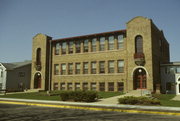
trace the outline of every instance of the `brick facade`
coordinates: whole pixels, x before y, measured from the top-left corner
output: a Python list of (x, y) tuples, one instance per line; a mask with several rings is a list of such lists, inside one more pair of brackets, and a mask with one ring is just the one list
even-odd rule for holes
[[(67, 90), (72, 88), (72, 90), (79, 89), (84, 89), (95, 90), (99, 91), (104, 89), (106, 91), (122, 91), (127, 92), (139, 88), (138, 85), (140, 85), (140, 88), (145, 88), (151, 91), (158, 90), (158, 85), (161, 81), (159, 71), (161, 63), (169, 62), (169, 45), (162, 33), (153, 23), (151, 19), (149, 19), (142, 17), (136, 17), (127, 22), (127, 26), (126, 30), (122, 30), (103, 33), (94, 34), (82, 36), (52, 40), (52, 38), (45, 35), (41, 34), (36, 35), (33, 39), (32, 62), (32, 73), (31, 88), (34, 89), (34, 83), (37, 78), (35, 78), (35, 73), (40, 73), (38, 79), (40, 78), (39, 85), (41, 85), (37, 88), (44, 90), (51, 88), (51, 90), (57, 89), (62, 90)], [(141, 35), (143, 44), (143, 53), (136, 53), (135, 50), (136, 43), (135, 42), (135, 38)], [(37, 49), (41, 47), (41, 53), (40, 57), (41, 65), (41, 69), (38, 70), (36, 65), (37, 57)], [(105, 49), (102, 52), (100, 48), (101, 42), (101, 37), (105, 37), (104, 46), (101, 46)], [(84, 75), (84, 66), (83, 66), (86, 61), (88, 70)], [(143, 72), (144, 76), (135, 75), (135, 71)], [(104, 67), (102, 73), (100, 70), (100, 62), (103, 62)], [(76, 68), (76, 63), (80, 63), (80, 73)], [(92, 41), (95, 37), (97, 39), (96, 43), (92, 46)], [(80, 51), (78, 54), (76, 51), (79, 45)], [(94, 69), (91, 62), (95, 62), (95, 69)], [(70, 68), (72, 68), (72, 74), (69, 73)], [(70, 63), (72, 67), (67, 67)], [(79, 40), (80, 45), (76, 44)], [(88, 43), (84, 42), (88, 39)], [(123, 39), (119, 38), (123, 36)], [(138, 82), (137, 79), (141, 79)], [(78, 71), (78, 74), (75, 73)]]

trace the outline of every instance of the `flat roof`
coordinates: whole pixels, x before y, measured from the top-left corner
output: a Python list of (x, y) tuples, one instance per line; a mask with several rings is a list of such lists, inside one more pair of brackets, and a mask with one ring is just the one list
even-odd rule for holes
[(122, 30), (119, 30), (107, 32), (99, 33), (85, 35), (70, 37), (64, 38), (51, 40), (53, 41), (51, 42), (62, 41), (76, 39), (87, 38), (91, 37), (95, 37), (102, 36), (110, 34), (116, 34), (120, 33), (125, 34), (126, 33), (126, 29)]

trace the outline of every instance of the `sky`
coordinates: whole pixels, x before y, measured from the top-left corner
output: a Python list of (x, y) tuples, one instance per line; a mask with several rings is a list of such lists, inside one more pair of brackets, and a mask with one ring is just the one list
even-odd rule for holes
[(137, 16), (143, 16), (152, 19), (153, 21), (160, 30), (163, 30), (164, 34), (170, 45), (170, 61), (180, 61), (180, 0), (0, 0), (0, 62), (15, 62), (27, 60), (31, 60), (32, 54), (32, 39), (36, 34), (41, 33), (51, 36), (54, 39), (83, 35), (104, 32), (112, 31), (117, 30), (126, 29), (126, 23), (133, 18)]

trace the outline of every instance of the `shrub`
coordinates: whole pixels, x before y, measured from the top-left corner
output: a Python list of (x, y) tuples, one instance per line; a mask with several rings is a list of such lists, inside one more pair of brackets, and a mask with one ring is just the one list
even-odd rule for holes
[(160, 101), (157, 99), (153, 99), (146, 97), (136, 97), (130, 96), (126, 96), (122, 98), (119, 98), (118, 100), (120, 104), (127, 104), (136, 105), (134, 104), (141, 105), (160, 105)]
[(62, 101), (68, 101), (69, 100), (77, 102), (82, 102), (80, 101), (87, 102), (92, 102), (97, 101), (95, 100), (99, 97), (98, 96), (97, 92), (93, 91), (83, 91), (80, 90), (76, 91), (66, 91), (60, 92), (59, 96), (60, 95)]

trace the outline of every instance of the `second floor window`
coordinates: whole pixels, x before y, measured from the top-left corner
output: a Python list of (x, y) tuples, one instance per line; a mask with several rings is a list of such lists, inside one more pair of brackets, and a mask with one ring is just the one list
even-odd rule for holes
[(73, 74), (73, 63), (69, 63), (68, 66), (68, 73), (69, 75)]
[(76, 65), (76, 74), (80, 74), (80, 63), (76, 63), (75, 67)]
[(76, 49), (76, 53), (80, 53), (81, 51), (81, 42), (80, 41), (76, 41), (75, 45)]
[(41, 65), (41, 48), (38, 48), (36, 52), (36, 65)]
[(118, 60), (118, 73), (123, 73), (124, 71), (124, 61), (122, 60)]
[(96, 62), (92, 62), (91, 65), (91, 72), (92, 74), (96, 74)]
[(108, 64), (108, 69), (109, 73), (114, 73), (114, 61), (109, 61)]
[(137, 37), (136, 35), (135, 42), (135, 53), (143, 53), (143, 40), (142, 36), (138, 35)]
[(111, 36), (107, 39), (109, 39), (108, 42), (108, 48), (109, 50), (113, 50), (114, 48), (114, 36)]
[(54, 67), (54, 75), (58, 75), (59, 73), (59, 64), (55, 64)]
[(104, 51), (105, 49), (105, 37), (101, 37), (100, 40), (100, 44), (99, 49), (100, 51)]
[(92, 52), (96, 52), (96, 43), (97, 39), (95, 38), (93, 38), (91, 43), (92, 51)]
[(88, 62), (84, 62), (83, 65), (83, 72), (84, 74), (88, 74)]
[(66, 74), (66, 64), (61, 64), (61, 74), (64, 75)]
[(118, 35), (118, 49), (122, 49), (124, 45), (124, 40), (123, 35)]
[(69, 54), (72, 54), (73, 52), (73, 46), (74, 42), (72, 41), (70, 41), (69, 44)]
[(63, 42), (62, 45), (62, 54), (66, 54), (66, 42)]
[(56, 43), (55, 48), (55, 55), (59, 55), (60, 45), (60, 43)]
[(88, 52), (88, 39), (87, 39), (85, 40), (84, 41), (84, 52)]
[(106, 62), (103, 61), (99, 62), (99, 73), (105, 73), (105, 63)]

